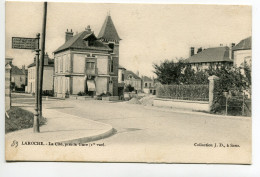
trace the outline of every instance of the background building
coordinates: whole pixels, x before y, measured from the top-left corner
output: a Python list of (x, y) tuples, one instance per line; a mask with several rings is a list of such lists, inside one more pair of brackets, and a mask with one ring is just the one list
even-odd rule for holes
[(146, 76), (142, 76), (142, 88), (143, 92), (149, 94), (153, 94), (154, 90), (155, 90), (154, 85), (154, 80)]
[(119, 65), (118, 70), (118, 95), (119, 97), (124, 95), (125, 81), (125, 73), (126, 69), (123, 67)]
[[(54, 60), (50, 58), (49, 57), (47, 53), (46, 53), (44, 57), (44, 64), (43, 81), (43, 94), (52, 95), (53, 93), (53, 80)], [(35, 73), (36, 65), (35, 60), (34, 58), (34, 62), (28, 66), (27, 90), (28, 93), (35, 93)]]
[(65, 43), (54, 52), (55, 60), (54, 91), (57, 97), (64, 97), (68, 94), (77, 94), (81, 92), (91, 95), (98, 95), (105, 92), (110, 92), (113, 96), (118, 96), (118, 74), (119, 52), (119, 43), (120, 39), (113, 23), (110, 15), (108, 15), (105, 20), (105, 21), (97, 38), (89, 26), (83, 31), (75, 35), (74, 36), (72, 30), (65, 33)]
[(15, 91), (25, 91), (26, 81), (27, 80), (26, 77), (26, 72), (25, 67), (23, 64), (22, 69), (18, 68), (17, 66), (13, 65), (12, 60), (13, 62), (13, 58), (9, 57), (6, 57), (5, 60), (5, 64), (9, 64), (11, 68), (11, 89)]
[(251, 67), (252, 50), (251, 44), (252, 42), (252, 38), (251, 36), (247, 38), (240, 41), (237, 45), (232, 48), (233, 52), (234, 60), (234, 66), (236, 66), (238, 67), (245, 62), (247, 62)]
[(230, 56), (231, 48), (230, 48), (226, 46), (222, 46), (218, 47), (210, 48), (205, 49), (199, 48), (197, 52), (197, 54), (195, 54), (194, 49), (194, 47), (191, 47), (190, 50), (190, 57), (184, 61), (191, 64), (192, 67), (195, 71), (200, 70), (208, 69), (211, 66), (215, 68), (218, 66), (229, 65), (229, 66), (233, 64), (233, 61)]
[(135, 88), (133, 89), (137, 92), (141, 92), (142, 90), (142, 80), (138, 75), (133, 72), (129, 70), (126, 70), (125, 73), (125, 86), (131, 85), (131, 86)]

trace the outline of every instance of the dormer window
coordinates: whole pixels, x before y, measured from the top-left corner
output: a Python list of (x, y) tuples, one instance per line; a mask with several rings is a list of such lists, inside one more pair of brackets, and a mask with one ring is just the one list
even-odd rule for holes
[(114, 43), (109, 43), (108, 45), (110, 49), (112, 49), (114, 52)]

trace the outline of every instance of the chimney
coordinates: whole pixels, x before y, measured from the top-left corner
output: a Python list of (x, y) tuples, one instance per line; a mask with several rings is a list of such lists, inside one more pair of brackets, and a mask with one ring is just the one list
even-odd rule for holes
[(137, 69), (136, 75), (139, 76), (139, 71)]
[(46, 52), (44, 56), (44, 65), (48, 65), (48, 61), (49, 57), (48, 58), (48, 53)]
[(25, 75), (25, 65), (22, 65), (22, 71)]
[(190, 47), (190, 56), (193, 56), (194, 54), (194, 49), (195, 51), (194, 47)]
[(67, 31), (65, 33), (65, 42), (66, 42), (73, 37), (73, 36), (72, 28), (70, 32), (67, 28)]
[(199, 49), (198, 47), (197, 53), (203, 52), (202, 51), (202, 47), (200, 47)]
[(235, 43), (231, 43), (229, 47), (229, 56), (232, 61), (234, 59), (234, 55), (233, 48), (235, 45)]
[(91, 33), (91, 29), (89, 24), (86, 29), (85, 27), (85, 30), (89, 33)]

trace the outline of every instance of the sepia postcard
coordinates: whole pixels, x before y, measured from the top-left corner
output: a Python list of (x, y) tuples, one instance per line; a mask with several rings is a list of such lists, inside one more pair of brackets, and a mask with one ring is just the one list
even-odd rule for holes
[(93, 162), (132, 162), (155, 163), (204, 163), (251, 164), (252, 156), (251, 77), (252, 57), (252, 7), (245, 5), (138, 4), (50, 2), (6, 2), (5, 40), (5, 161), (70, 161)]

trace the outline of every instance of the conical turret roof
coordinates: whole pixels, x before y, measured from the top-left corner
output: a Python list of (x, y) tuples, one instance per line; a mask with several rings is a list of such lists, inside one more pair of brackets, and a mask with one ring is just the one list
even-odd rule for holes
[(104, 23), (98, 36), (98, 38), (107, 40), (108, 41), (119, 41), (120, 39), (120, 38), (113, 23), (112, 19), (110, 15), (109, 14), (106, 18)]

